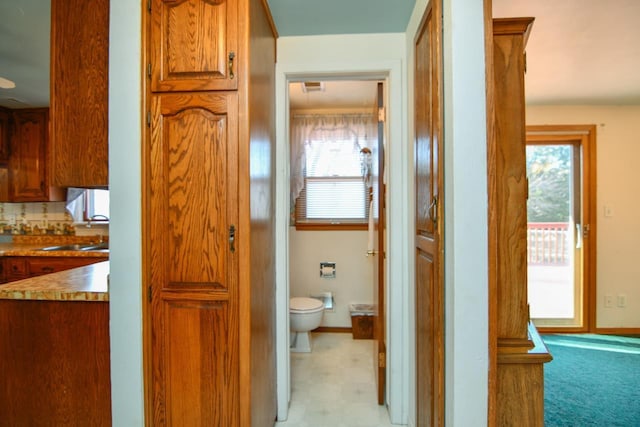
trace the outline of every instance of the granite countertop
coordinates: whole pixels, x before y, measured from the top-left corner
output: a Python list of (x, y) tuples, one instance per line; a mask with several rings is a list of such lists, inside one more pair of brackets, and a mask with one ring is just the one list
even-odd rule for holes
[(82, 251), (72, 250), (68, 251), (64, 250), (47, 251), (39, 250), (45, 247), (57, 245), (53, 243), (19, 243), (13, 242), (11, 243), (0, 243), (0, 256), (30, 256), (53, 257), (100, 257), (108, 259), (109, 255), (109, 250), (90, 250)]
[(25, 300), (72, 301), (109, 301), (108, 286), (109, 262), (105, 261), (85, 266), (8, 283), (0, 286), (0, 299)]

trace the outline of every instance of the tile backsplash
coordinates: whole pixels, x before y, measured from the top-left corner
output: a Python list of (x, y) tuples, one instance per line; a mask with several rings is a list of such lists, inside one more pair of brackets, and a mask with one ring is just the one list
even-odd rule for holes
[(85, 230), (86, 226), (74, 224), (73, 218), (65, 208), (66, 202), (35, 202), (33, 203), (0, 203), (0, 234), (91, 234), (108, 234), (108, 226), (104, 225), (92, 224), (92, 229)]

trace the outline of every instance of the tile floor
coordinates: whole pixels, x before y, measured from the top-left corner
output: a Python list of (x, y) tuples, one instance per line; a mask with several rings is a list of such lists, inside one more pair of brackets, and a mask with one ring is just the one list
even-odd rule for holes
[(351, 334), (341, 333), (312, 333), (312, 353), (291, 353), (291, 369), (292, 391), (288, 420), (284, 422), (276, 422), (275, 427), (391, 427), (386, 407), (377, 405), (373, 364), (373, 342), (369, 340), (353, 340)]

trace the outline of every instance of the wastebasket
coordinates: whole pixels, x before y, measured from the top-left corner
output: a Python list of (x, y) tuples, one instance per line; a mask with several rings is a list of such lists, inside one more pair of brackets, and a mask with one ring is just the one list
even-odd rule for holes
[(350, 304), (349, 306), (351, 317), (352, 331), (353, 339), (373, 339), (373, 320), (374, 310), (372, 304)]

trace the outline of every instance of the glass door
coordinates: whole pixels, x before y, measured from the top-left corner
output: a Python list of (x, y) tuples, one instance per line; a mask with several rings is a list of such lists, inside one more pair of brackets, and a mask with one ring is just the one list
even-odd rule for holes
[(579, 328), (583, 326), (583, 264), (584, 260), (583, 249), (583, 214), (581, 144), (572, 142), (546, 143), (533, 143), (528, 141), (526, 149), (527, 174), (529, 189), (527, 209), (528, 222), (527, 233), (528, 255), (528, 296), (530, 315), (537, 327), (562, 327)]

